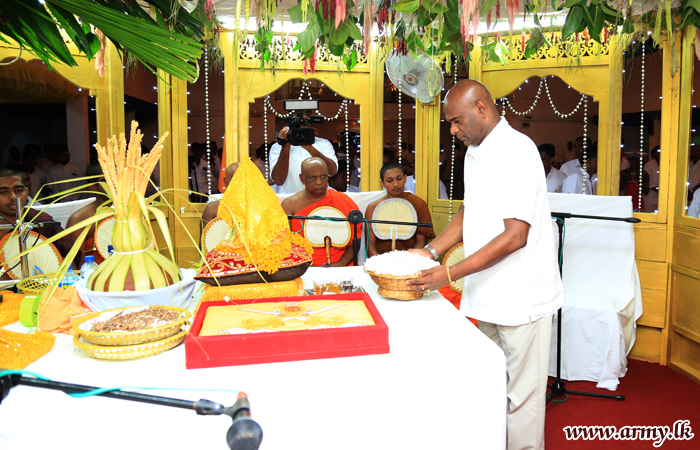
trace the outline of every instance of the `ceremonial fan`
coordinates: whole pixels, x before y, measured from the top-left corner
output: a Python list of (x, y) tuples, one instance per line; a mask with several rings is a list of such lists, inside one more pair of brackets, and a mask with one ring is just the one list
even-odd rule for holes
[[(351, 228), (349, 222), (343, 221), (311, 220), (305, 221), (305, 236), (309, 240), (313, 247), (325, 247), (327, 259), (327, 264), (330, 265), (331, 261), (330, 251), (331, 247), (344, 248), (348, 245), (351, 239)], [(345, 215), (338, 209), (328, 206), (322, 206), (313, 210), (308, 216), (312, 217), (337, 218), (346, 219)]]
[(215, 248), (217, 245), (225, 240), (231, 230), (230, 226), (226, 222), (226, 221), (220, 218), (215, 218), (206, 225), (202, 233), (201, 242), (202, 249), (205, 255)]
[(383, 240), (392, 240), (392, 251), (396, 250), (396, 240), (407, 240), (411, 238), (415, 235), (417, 228), (415, 224), (418, 220), (417, 213), (412, 204), (406, 200), (401, 198), (390, 198), (381, 202), (375, 209), (372, 218), (374, 220), (410, 222), (402, 225), (378, 223), (372, 223), (372, 229), (376, 237)]
[[(461, 242), (454, 246), (448, 251), (443, 259), (443, 264), (449, 267), (463, 260), (465, 255), (464, 254), (463, 242)], [(454, 281), (450, 286), (452, 289), (461, 294), (463, 292), (464, 282), (464, 277)]]
[[(20, 253), (18, 235), (14, 232), (6, 235), (0, 242), (0, 257), (4, 269), (11, 278), (15, 280), (22, 280), (22, 274), (21, 265), (15, 257)], [(42, 273), (53, 273), (57, 272), (62, 261), (62, 257), (56, 247), (52, 243), (30, 252), (27, 256), (29, 270), (33, 270), (36, 266)], [(32, 230), (27, 235), (25, 244), (27, 249), (42, 243), (47, 239)], [(13, 260), (15, 262), (11, 265), (5, 262)]]
[(104, 260), (110, 256), (109, 251), (109, 246), (112, 246), (112, 235), (116, 220), (113, 216), (109, 218), (101, 221), (97, 226), (95, 233), (95, 247)]

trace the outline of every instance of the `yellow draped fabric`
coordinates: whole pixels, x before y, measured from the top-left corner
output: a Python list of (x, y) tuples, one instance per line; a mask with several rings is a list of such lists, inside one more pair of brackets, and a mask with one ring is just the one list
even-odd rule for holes
[(285, 258), (290, 256), (292, 242), (307, 250), (308, 255), (312, 254), (312, 248), (308, 240), (291, 232), (287, 217), (280, 204), (277, 196), (268, 184), (259, 169), (249, 159), (243, 159), (221, 200), (217, 215), (231, 227), (231, 235), (216, 248), (221, 252), (241, 254), (247, 263), (256, 265), (258, 270), (265, 271), (271, 274), (276, 272)]

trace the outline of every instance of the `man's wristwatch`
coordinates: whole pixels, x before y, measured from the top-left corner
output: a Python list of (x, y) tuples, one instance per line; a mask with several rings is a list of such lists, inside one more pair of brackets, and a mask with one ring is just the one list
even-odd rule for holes
[(430, 245), (428, 244), (423, 248), (429, 251), (433, 257), (434, 260), (438, 260), (439, 256), (435, 249)]

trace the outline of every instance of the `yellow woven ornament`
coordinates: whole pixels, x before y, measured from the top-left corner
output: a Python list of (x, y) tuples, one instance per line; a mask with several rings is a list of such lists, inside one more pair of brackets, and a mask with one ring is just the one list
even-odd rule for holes
[(25, 295), (23, 294), (16, 294), (10, 291), (0, 291), (0, 294), (4, 300), (0, 304), (0, 327), (16, 322), (20, 319), (19, 314), (20, 306)]
[(304, 238), (291, 233), (287, 216), (284, 212), (275, 193), (267, 183), (259, 169), (250, 160), (245, 159), (239, 166), (221, 200), (217, 215), (231, 227), (232, 239), (227, 239), (216, 247), (218, 251), (241, 255), (247, 264), (254, 264), (259, 270), (274, 274), (286, 258), (290, 256), (292, 243), (301, 246), (310, 256), (312, 252), (311, 244)]
[(23, 369), (47, 353), (52, 349), (56, 338), (52, 334), (40, 331), (28, 334), (12, 332), (4, 329), (0, 329), (0, 367), (6, 369), (19, 370)]

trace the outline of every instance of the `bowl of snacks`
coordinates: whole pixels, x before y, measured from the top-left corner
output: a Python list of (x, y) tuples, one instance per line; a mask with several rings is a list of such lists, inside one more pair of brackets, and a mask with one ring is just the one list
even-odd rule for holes
[(191, 315), (187, 309), (171, 306), (139, 306), (114, 309), (85, 315), (75, 320), (72, 326), (76, 333), (87, 343), (102, 346), (123, 346), (140, 344), (162, 340), (182, 332), (184, 327)]
[(368, 258), (365, 262), (364, 267), (365, 272), (369, 274), (373, 281), (379, 286), (378, 293), (383, 297), (401, 300), (411, 300), (423, 297), (423, 292), (410, 289), (407, 281), (417, 277), (418, 271), (427, 269), (438, 266), (439, 263), (431, 259), (405, 251), (393, 251)]

